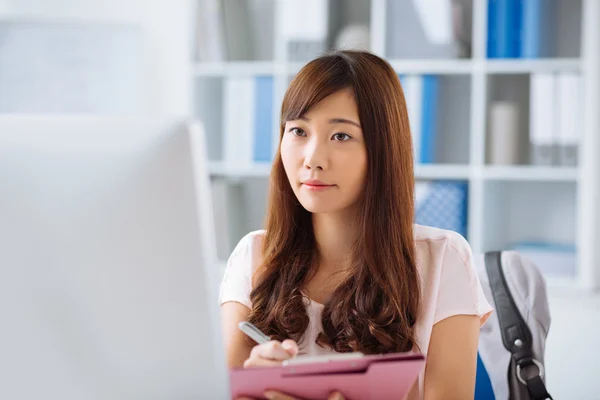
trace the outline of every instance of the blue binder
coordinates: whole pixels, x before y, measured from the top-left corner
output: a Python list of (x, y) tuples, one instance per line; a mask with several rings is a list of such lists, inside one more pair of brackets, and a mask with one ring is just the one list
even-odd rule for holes
[(422, 112), (421, 135), (421, 147), (420, 162), (424, 164), (435, 162), (435, 150), (436, 146), (435, 142), (437, 129), (437, 115), (438, 103), (439, 77), (432, 75), (425, 75), (423, 78), (423, 103)]
[(522, 9), (521, 0), (489, 0), (488, 7), (488, 58), (518, 58), (520, 55), (520, 47), (522, 20)]
[(460, 181), (433, 181), (435, 182), (418, 183), (423, 190), (418, 190), (416, 198), (415, 222), (418, 224), (450, 230), (460, 233), (463, 237), (467, 237), (468, 195), (468, 183)]
[(555, 40), (556, 22), (556, 10), (557, 6), (555, 0), (522, 0), (522, 18), (523, 24), (521, 34), (521, 57), (526, 58), (532, 58), (549, 57), (553, 55), (553, 51), (552, 46)]
[(254, 162), (268, 162), (272, 161), (273, 131), (273, 120), (272, 116), (273, 106), (273, 78), (270, 76), (260, 76), (256, 78), (255, 104), (254, 151)]

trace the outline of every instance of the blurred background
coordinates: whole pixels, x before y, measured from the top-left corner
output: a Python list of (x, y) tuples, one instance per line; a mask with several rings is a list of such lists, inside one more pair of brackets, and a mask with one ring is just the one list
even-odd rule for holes
[(467, 237), (475, 253), (501, 249), (516, 249), (538, 265), (548, 282), (552, 320), (547, 346), (547, 386), (555, 398), (597, 399), (594, 378), (600, 375), (600, 297), (596, 294), (600, 284), (600, 184), (599, 141), (600, 7), (597, 0), (118, 0), (0, 0), (0, 114), (35, 114), (160, 115), (200, 118), (206, 127), (220, 268), (237, 242), (247, 232), (263, 227), (270, 163), (278, 142), (279, 106), (289, 82), (307, 61), (330, 49), (367, 49), (387, 59), (398, 73), (406, 96), (415, 149), (417, 184), (417, 222), (454, 230)]

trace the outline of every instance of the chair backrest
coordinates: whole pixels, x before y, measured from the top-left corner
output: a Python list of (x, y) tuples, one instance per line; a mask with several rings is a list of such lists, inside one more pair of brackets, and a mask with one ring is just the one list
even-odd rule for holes
[[(508, 287), (516, 305), (524, 321), (531, 331), (532, 337), (532, 349), (534, 357), (543, 367), (545, 344), (551, 322), (546, 289), (545, 280), (536, 265), (524, 258), (519, 253), (512, 251), (503, 251), (501, 257), (502, 270)], [(526, 387), (518, 379), (511, 361), (511, 354), (504, 346), (502, 339), (501, 331), (497, 315), (492, 315), (481, 329), (479, 343), (479, 355), (492, 387), (495, 399), (529, 399)], [(495, 304), (485, 264), (485, 254), (477, 254), (474, 258), (482, 288), (487, 299), (494, 308)], [(478, 389), (486, 386), (481, 384), (483, 377), (478, 375)], [(483, 373), (482, 368), (478, 368), (478, 374)], [(482, 399), (487, 397), (478, 397), (476, 392), (476, 398)]]
[(495, 400), (495, 397), (488, 372), (482, 362), (480, 354), (478, 354), (477, 361), (476, 379), (475, 390), (475, 400)]

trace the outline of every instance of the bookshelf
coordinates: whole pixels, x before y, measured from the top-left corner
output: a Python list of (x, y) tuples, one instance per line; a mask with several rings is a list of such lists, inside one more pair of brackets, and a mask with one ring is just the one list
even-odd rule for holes
[(556, 72), (581, 72), (581, 59), (561, 58), (563, 59), (540, 59), (536, 60), (532, 59), (512, 60), (487, 60), (483, 63), (484, 69), (488, 74), (516, 74), (529, 73)]
[[(518, 74), (548, 72), (581, 72), (581, 60), (577, 58), (565, 58), (561, 59), (545, 59), (535, 60), (531, 59), (515, 60), (425, 60), (401, 60), (387, 59), (398, 74), (437, 74), (441, 75), (464, 74), (470, 74), (477, 70), (490, 74)], [(216, 77), (246, 75), (284, 75), (286, 70), (288, 74), (294, 74), (306, 64), (296, 62), (287, 64), (261, 61), (239, 62), (205, 63), (195, 63), (194, 74), (199, 77)]]
[[(578, 168), (572, 167), (543, 167), (521, 166), (485, 166), (481, 168), (472, 168), (467, 164), (420, 164), (415, 167), (415, 178), (423, 180), (434, 179), (439, 180), (462, 180), (477, 179), (487, 181), (518, 181), (573, 182), (578, 182), (579, 178)], [(209, 164), (210, 176), (227, 179), (236, 179), (248, 177), (257, 177), (268, 178), (271, 168), (271, 163), (256, 163), (249, 167), (242, 167), (228, 166), (225, 162), (214, 161)]]
[[(444, 132), (436, 163), (415, 165), (416, 178), (421, 181), (456, 180), (468, 183), (468, 224), (467, 235), (474, 252), (504, 248), (519, 240), (534, 239), (576, 243), (576, 265), (572, 274), (547, 277), (551, 285), (590, 290), (600, 287), (599, 250), (594, 242), (599, 211), (593, 199), (598, 190), (600, 169), (595, 159), (595, 149), (600, 149), (596, 132), (598, 128), (598, 79), (600, 71), (598, 42), (599, 4), (593, 0), (558, 0), (559, 8), (556, 57), (533, 59), (487, 59), (487, 0), (465, 0), (471, 15), (471, 55), (467, 58), (389, 57), (388, 0), (348, 0), (342, 3), (333, 1), (331, 7), (341, 7), (336, 24), (341, 25), (339, 18), (346, 18), (353, 23), (359, 22), (369, 27), (371, 51), (387, 59), (398, 74), (439, 75), (441, 84), (440, 106), (452, 109), (451, 115), (439, 116), (451, 126)], [(254, 163), (246, 166), (230, 165), (223, 161), (223, 131), (222, 114), (226, 105), (223, 99), (224, 82), (231, 77), (269, 76), (273, 78), (273, 127), (277, 127), (280, 103), (290, 80), (306, 62), (287, 59), (285, 39), (280, 34), (283, 22), (278, 18), (282, 0), (270, 0), (272, 21), (263, 21), (273, 29), (271, 49), (260, 54), (270, 54), (270, 59), (258, 58), (245, 60), (210, 62), (193, 61), (192, 74), (196, 95), (195, 114), (203, 120), (209, 133), (210, 170), (214, 185), (220, 185), (228, 200), (222, 202), (232, 217), (227, 224), (230, 232), (220, 255), (222, 263), (242, 235), (251, 230), (260, 228), (266, 205), (266, 192), (270, 163)], [(530, 76), (540, 73), (576, 73), (580, 75), (584, 86), (596, 90), (585, 90), (579, 163), (575, 166), (536, 166), (521, 162), (515, 165), (490, 165), (489, 160), (489, 109), (492, 101), (509, 99), (517, 102), (524, 112), (519, 130), (524, 145), (528, 143)], [(275, 149), (279, 133), (275, 128), (272, 133)], [(330, 31), (326, 42), (331, 46), (334, 34)], [(353, 14), (347, 9), (356, 6), (360, 9)], [(449, 104), (454, 96), (460, 101)], [(367, 13), (362, 4), (368, 3)]]

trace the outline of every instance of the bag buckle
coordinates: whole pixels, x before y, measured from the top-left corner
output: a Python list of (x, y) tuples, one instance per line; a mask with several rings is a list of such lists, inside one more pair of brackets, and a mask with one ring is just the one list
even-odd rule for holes
[(521, 374), (532, 366), (537, 367), (537, 373), (528, 373), (526, 377), (528, 381), (532, 379), (538, 375), (542, 380), (544, 376), (544, 365), (537, 360), (532, 358), (530, 363), (529, 363), (523, 368), (518, 364), (516, 368), (516, 374), (518, 379), (522, 384), (527, 385), (526, 381)]

